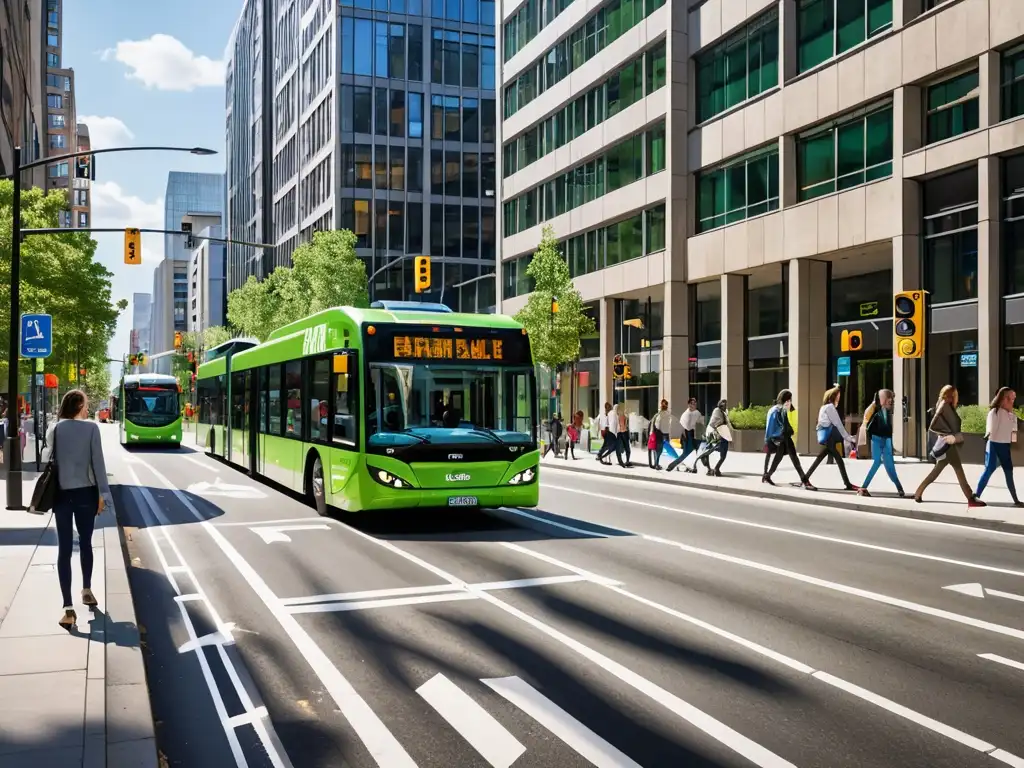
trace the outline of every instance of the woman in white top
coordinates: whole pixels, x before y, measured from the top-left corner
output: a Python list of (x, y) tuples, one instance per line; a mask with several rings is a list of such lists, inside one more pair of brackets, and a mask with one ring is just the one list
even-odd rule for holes
[(856, 443), (854, 439), (845, 428), (839, 415), (837, 407), (841, 396), (841, 391), (837, 386), (824, 392), (822, 405), (819, 411), (817, 425), (817, 437), (821, 450), (809, 469), (804, 480), (809, 483), (811, 476), (822, 461), (829, 455), (836, 461), (846, 490), (859, 490), (849, 480), (843, 460), (842, 451), (837, 450), (836, 444), (842, 441), (844, 445)]
[(1014, 481), (1011, 454), (1011, 444), (1017, 441), (1018, 420), (1013, 408), (1017, 393), (1009, 387), (1002, 387), (997, 392), (990, 405), (986, 423), (986, 433), (987, 441), (985, 467), (977, 485), (975, 497), (981, 496), (997, 466), (1002, 466), (1008, 489), (1016, 507), (1024, 506), (1017, 496)]
[(660, 409), (656, 415), (651, 419), (651, 424), (655, 437), (655, 451), (653, 464), (653, 468), (657, 470), (662, 470), (660, 462), (664, 447), (665, 442), (670, 439), (670, 432), (673, 416), (669, 408), (669, 402), (664, 399), (660, 401)]
[(687, 408), (683, 413), (679, 420), (682, 430), (682, 435), (680, 440), (681, 448), (679, 456), (669, 464), (666, 471), (671, 471), (681, 464), (685, 473), (696, 473), (696, 468), (689, 468), (683, 462), (690, 454), (698, 449), (699, 443), (696, 436), (698, 429), (703, 423), (703, 416), (697, 406), (697, 401), (696, 397), (691, 397), (688, 402)]

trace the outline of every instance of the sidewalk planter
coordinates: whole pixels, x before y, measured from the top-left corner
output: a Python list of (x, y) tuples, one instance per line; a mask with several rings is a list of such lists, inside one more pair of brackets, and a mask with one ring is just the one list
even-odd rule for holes
[(759, 430), (749, 429), (737, 429), (733, 428), (733, 440), (730, 446), (730, 451), (753, 452), (763, 452), (764, 444), (764, 433), (763, 429)]

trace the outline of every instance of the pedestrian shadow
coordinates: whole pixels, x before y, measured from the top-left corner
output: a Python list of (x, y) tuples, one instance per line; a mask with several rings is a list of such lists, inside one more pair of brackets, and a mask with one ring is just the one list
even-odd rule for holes
[(140, 642), (139, 628), (135, 623), (127, 621), (116, 622), (100, 607), (89, 608), (88, 632), (84, 632), (77, 625), (68, 631), (70, 635), (84, 639), (98, 641), (106, 645), (112, 645), (129, 648), (140, 648)]

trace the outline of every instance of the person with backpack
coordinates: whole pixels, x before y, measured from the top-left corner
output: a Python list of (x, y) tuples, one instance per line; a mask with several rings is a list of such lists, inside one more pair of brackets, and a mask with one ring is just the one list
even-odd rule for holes
[(793, 438), (795, 434), (789, 416), (793, 409), (792, 399), (793, 395), (790, 390), (786, 389), (779, 392), (775, 403), (769, 411), (766, 419), (765, 442), (765, 467), (762, 482), (773, 486), (772, 477), (784, 457), (788, 455), (801, 480), (796, 484), (810, 490), (815, 490), (803, 472)]
[(877, 392), (873, 401), (864, 412), (864, 430), (870, 440), (873, 462), (858, 492), (860, 496), (870, 497), (868, 487), (880, 466), (884, 465), (887, 475), (896, 487), (900, 498), (906, 497), (903, 488), (897, 475), (893, 455), (893, 417), (894, 393), (886, 388)]

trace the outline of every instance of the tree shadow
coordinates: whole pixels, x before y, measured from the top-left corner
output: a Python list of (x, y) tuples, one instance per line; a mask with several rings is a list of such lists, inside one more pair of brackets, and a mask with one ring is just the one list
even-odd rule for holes
[[(117, 519), (122, 527), (141, 528), (158, 527), (164, 525), (187, 525), (214, 519), (226, 514), (223, 509), (203, 497), (183, 491), (176, 491), (161, 487), (113, 484), (111, 487)], [(183, 502), (179, 494), (185, 498), (198, 514), (198, 518)], [(153, 510), (148, 502), (151, 497), (160, 511), (159, 515)]]

